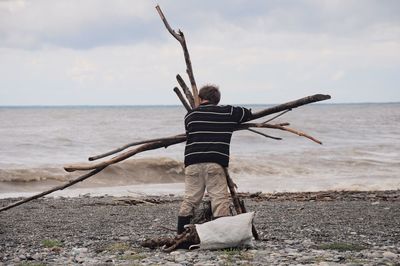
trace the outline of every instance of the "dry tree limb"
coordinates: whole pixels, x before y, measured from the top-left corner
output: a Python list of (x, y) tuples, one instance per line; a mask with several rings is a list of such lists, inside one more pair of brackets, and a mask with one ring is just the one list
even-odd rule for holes
[(134, 149), (129, 150), (114, 157), (108, 160), (96, 163), (83, 163), (64, 166), (64, 169), (68, 172), (72, 172), (78, 170), (90, 170), (103, 167), (120, 162), (136, 154), (144, 151), (156, 149), (164, 147), (168, 147), (168, 146), (183, 142), (187, 139), (185, 135), (178, 135), (168, 138), (164, 138), (163, 140), (155, 141), (144, 144)]
[(178, 73), (176, 77), (176, 78), (184, 93), (187, 99), (190, 104), (190, 105), (193, 109), (195, 106), (195, 104), (193, 96), (191, 92), (186, 84), (182, 78)]
[[(232, 201), (236, 211), (236, 214), (240, 214), (248, 212), (247, 211), (244, 204), (243, 200), (241, 200), (237, 194), (236, 189), (237, 187), (230, 176), (228, 169), (229, 168), (224, 167), (224, 170), (227, 182), (228, 187), (231, 195)], [(252, 226), (252, 231), (253, 237), (257, 240), (259, 240), (259, 235), (253, 223)]]
[[(273, 124), (255, 123), (247, 123), (239, 125), (240, 129), (248, 129), (249, 127), (266, 128), (270, 128), (277, 129), (285, 131), (290, 132), (299, 136), (305, 137), (321, 145), (322, 145), (322, 142), (307, 134), (303, 132), (293, 129), (283, 126), (282, 125), (282, 124)], [(285, 123), (283, 124), (285, 125), (287, 124)]]
[(271, 114), (280, 112), (285, 110), (292, 109), (296, 108), (303, 105), (312, 103), (329, 99), (332, 97), (330, 95), (314, 94), (316, 95), (309, 96), (296, 100), (279, 105), (269, 108), (253, 113), (252, 120), (266, 116)]
[(255, 129), (247, 128), (247, 130), (252, 132), (263, 136), (269, 138), (277, 140), (282, 140), (282, 138), (271, 136), (259, 131), (253, 130)]
[(170, 26), (161, 9), (159, 5), (157, 5), (156, 8), (165, 26), (172, 36), (181, 44), (184, 54), (185, 62), (187, 67), (186, 71), (189, 77), (192, 89), (195, 106), (196, 108), (199, 104), (199, 100), (197, 87), (194, 76), (191, 62), (189, 53), (187, 48), (186, 41), (184, 35), (182, 31), (178, 30), (178, 33), (170, 27)]
[[(152, 139), (130, 143), (118, 148), (100, 155), (92, 156), (88, 158), (89, 161), (93, 161), (98, 159), (103, 158), (108, 156), (122, 151), (130, 147), (139, 145), (153, 142), (157, 141), (170, 140), (171, 138), (172, 137), (163, 137), (165, 138), (160, 138)], [(184, 134), (180, 134), (182, 135), (177, 135), (173, 137), (172, 138), (177, 137), (181, 137), (186, 135)]]
[(176, 94), (183, 105), (188, 112), (192, 109), (191, 108), (185, 99), (180, 91), (177, 87), (173, 87), (175, 88), (173, 89)]
[(279, 117), (292, 110), (293, 109), (288, 109), (275, 116), (263, 122), (264, 123), (266, 124), (267, 123)]
[(158, 4), (156, 7), (156, 8), (164, 24), (167, 29), (176, 40), (177, 40), (181, 43), (183, 41), (181, 36), (172, 29), (169, 24), (159, 6)]
[(77, 178), (68, 182), (68, 183), (58, 186), (54, 187), (51, 189), (35, 195), (16, 202), (0, 209), (0, 212), (4, 211), (30, 201), (44, 196), (56, 191), (65, 189), (66, 188), (84, 180), (98, 173), (103, 170), (106, 166), (104, 166), (96, 169)]
[(299, 136), (307, 138), (321, 145), (323, 144), (322, 142), (307, 134), (303, 132), (293, 129), (287, 127), (283, 127), (278, 125), (276, 126), (271, 128), (276, 128), (281, 130), (290, 132), (295, 134)]
[(190, 224), (186, 226), (185, 230), (182, 234), (178, 235), (174, 238), (174, 244), (169, 246), (167, 244), (163, 249), (164, 252), (170, 252), (182, 246), (189, 248), (189, 246), (194, 245), (200, 244), (200, 239), (197, 233), (195, 225), (191, 224)]

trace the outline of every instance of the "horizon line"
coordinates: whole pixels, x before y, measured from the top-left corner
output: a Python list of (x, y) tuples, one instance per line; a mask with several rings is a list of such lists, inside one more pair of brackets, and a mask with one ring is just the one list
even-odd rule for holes
[[(17, 105), (19, 104), (5, 105), (1, 105), (0, 103), (0, 108), (24, 107), (172, 107), (183, 106), (179, 104), (25, 104)], [(362, 104), (396, 104), (400, 103), (400, 101), (390, 101), (386, 102), (336, 102), (332, 103), (324, 102), (316, 102), (311, 104), (326, 105), (332, 105), (339, 104), (343, 105)], [(279, 105), (279, 103), (243, 103), (239, 104), (239, 103), (230, 104), (230, 105), (237, 106), (254, 106)]]

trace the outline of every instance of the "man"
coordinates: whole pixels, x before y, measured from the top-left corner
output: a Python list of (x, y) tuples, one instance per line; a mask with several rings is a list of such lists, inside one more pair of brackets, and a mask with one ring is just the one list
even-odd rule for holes
[(229, 151), (231, 138), (233, 131), (238, 124), (250, 120), (252, 116), (251, 111), (243, 107), (223, 106), (218, 106), (221, 96), (218, 87), (213, 85), (206, 85), (199, 90), (200, 106), (188, 112), (185, 118), (185, 126), (187, 138), (185, 150), (185, 196), (179, 211), (178, 222), (178, 234), (182, 234), (185, 225), (190, 223), (190, 220), (194, 213), (195, 208), (199, 205), (202, 199), (206, 188), (211, 200), (211, 206), (214, 218), (231, 215), (229, 197), (225, 172), (224, 168), (228, 167), (229, 161)]

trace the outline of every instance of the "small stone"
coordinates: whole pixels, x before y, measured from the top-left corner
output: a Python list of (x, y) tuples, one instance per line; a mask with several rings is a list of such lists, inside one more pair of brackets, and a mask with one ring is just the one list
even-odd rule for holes
[(291, 245), (292, 245), (297, 241), (289, 240), (284, 240), (285, 243)]
[(75, 261), (79, 263), (83, 263), (84, 262), (84, 258), (81, 256), (77, 256), (75, 259)]
[(184, 255), (182, 254), (179, 255), (175, 257), (175, 261), (179, 263), (184, 262), (186, 259)]
[(41, 254), (37, 253), (36, 253), (32, 255), (32, 259), (35, 260), (39, 261), (39, 260), (43, 259), (42, 258)]
[(129, 241), (130, 240), (129, 236), (123, 236), (118, 238), (120, 239), (118, 240), (125, 241)]
[(79, 248), (80, 253), (87, 253), (88, 252), (88, 248)]
[(170, 253), (171, 256), (175, 256), (180, 255), (180, 252), (178, 251), (174, 251)]
[(383, 252), (382, 256), (389, 259), (393, 259), (398, 257), (397, 256), (395, 253), (388, 251)]
[(345, 257), (338, 255), (340, 256), (335, 256), (332, 261), (335, 262), (340, 262), (345, 260)]

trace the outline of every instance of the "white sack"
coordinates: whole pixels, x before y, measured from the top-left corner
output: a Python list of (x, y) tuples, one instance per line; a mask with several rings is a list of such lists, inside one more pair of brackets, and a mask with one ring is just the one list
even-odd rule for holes
[(215, 220), (201, 224), (196, 224), (196, 230), (199, 236), (200, 240), (200, 244), (195, 246), (200, 246), (201, 249), (220, 249), (234, 247), (247, 246), (251, 245), (252, 237), (252, 223), (254, 216), (254, 212), (250, 212), (234, 216), (224, 217), (219, 218)]

